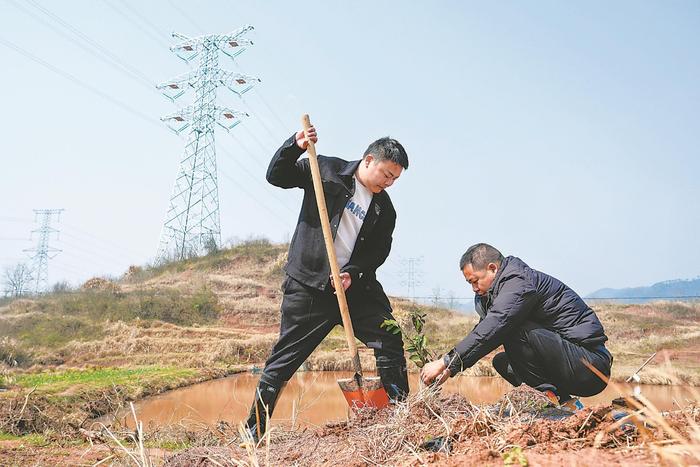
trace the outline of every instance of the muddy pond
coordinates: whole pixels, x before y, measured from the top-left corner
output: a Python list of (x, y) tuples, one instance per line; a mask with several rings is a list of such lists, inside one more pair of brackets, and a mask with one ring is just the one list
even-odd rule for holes
[[(198, 384), (145, 399), (135, 404), (137, 418), (150, 428), (179, 424), (192, 428), (203, 425), (214, 425), (219, 419), (235, 424), (247, 417), (259, 375), (242, 373), (230, 377)], [(272, 419), (285, 425), (304, 426), (319, 426), (329, 421), (347, 419), (348, 407), (337, 384), (337, 379), (353, 376), (348, 372), (298, 372), (285, 387)], [(461, 393), (474, 404), (493, 403), (513, 387), (500, 377), (456, 377), (443, 384), (443, 391), (450, 393)], [(641, 385), (642, 394), (661, 410), (670, 410), (687, 405), (690, 400), (697, 400), (699, 389), (687, 386), (667, 386)], [(609, 404), (612, 399), (621, 395), (609, 386), (604, 392), (596, 396), (581, 399), (586, 406), (597, 404)], [(418, 374), (410, 374), (411, 391), (418, 390)], [(133, 427), (133, 418), (125, 413), (120, 420)], [(620, 384), (629, 395), (634, 387), (630, 384)]]

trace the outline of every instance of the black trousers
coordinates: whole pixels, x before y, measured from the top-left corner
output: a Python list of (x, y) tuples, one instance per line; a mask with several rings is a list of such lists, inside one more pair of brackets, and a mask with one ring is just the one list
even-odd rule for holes
[[(332, 290), (325, 292), (306, 286), (288, 276), (283, 284), (284, 294), (281, 309), (281, 318), (280, 335), (265, 365), (261, 380), (276, 387), (280, 387), (292, 377), (294, 373), (335, 326), (342, 323), (337, 299)], [(354, 333), (359, 340), (374, 350), (378, 368), (405, 367), (405, 360), (401, 336), (392, 334), (380, 327), (384, 320), (393, 318), (388, 300), (363, 288), (361, 284), (353, 284), (347, 292), (347, 296)]]
[(574, 395), (586, 397), (600, 393), (607, 385), (587, 367), (582, 360), (586, 361), (609, 378), (612, 362), (612, 356), (602, 344), (591, 347), (582, 346), (568, 341), (556, 333), (531, 322), (527, 322), (505, 340), (504, 346), (505, 351), (496, 355), (493, 360), (493, 365), (497, 372), (514, 386), (518, 386), (523, 383), (542, 391), (551, 390), (563, 401)]

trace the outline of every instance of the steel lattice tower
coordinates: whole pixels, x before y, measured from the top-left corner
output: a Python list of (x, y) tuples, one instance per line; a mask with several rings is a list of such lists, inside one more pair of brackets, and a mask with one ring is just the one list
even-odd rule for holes
[(216, 124), (228, 131), (238, 124), (248, 114), (215, 105), (217, 88), (224, 86), (240, 97), (261, 80), (255, 77), (230, 72), (219, 68), (219, 51), (232, 58), (243, 52), (252, 42), (242, 37), (254, 27), (246, 26), (229, 34), (217, 35), (208, 35), (192, 38), (173, 32), (173, 36), (183, 41), (170, 49), (188, 63), (199, 56), (198, 68), (157, 86), (165, 96), (174, 101), (190, 89), (194, 89), (195, 95), (194, 103), (174, 113), (161, 118), (178, 135), (188, 129), (188, 136), (163, 227), (157, 256), (159, 260), (180, 259), (200, 255), (210, 249), (221, 245), (220, 217), (215, 139), (215, 128)]
[(48, 290), (48, 260), (63, 250), (56, 249), (49, 246), (49, 240), (52, 233), (59, 234), (58, 230), (51, 227), (51, 223), (55, 215), (58, 222), (62, 209), (48, 209), (46, 210), (34, 210), (37, 219), (40, 219), (40, 228), (32, 231), (32, 234), (39, 233), (39, 236), (36, 248), (22, 250), (26, 252), (33, 252), (32, 261), (32, 280), (35, 285), (35, 293), (38, 294)]
[(407, 286), (407, 298), (412, 299), (415, 297), (415, 288), (424, 284), (422, 282), (419, 277), (422, 277), (422, 273), (419, 269), (423, 260), (422, 256), (417, 258), (408, 258), (402, 261), (406, 268), (407, 269), (399, 274), (402, 276), (406, 275), (406, 279), (401, 281), (401, 285)]

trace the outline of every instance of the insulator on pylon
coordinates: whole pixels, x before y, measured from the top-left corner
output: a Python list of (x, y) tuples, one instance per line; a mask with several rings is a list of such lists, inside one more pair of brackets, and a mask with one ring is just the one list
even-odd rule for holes
[(237, 40), (231, 40), (224, 44), (221, 48), (221, 52), (233, 59), (234, 58), (244, 52), (247, 48), (247, 46), (253, 45), (252, 41), (236, 39)]
[(227, 83), (227, 88), (239, 96), (243, 95), (243, 94), (252, 89), (255, 84), (261, 81), (260, 79), (256, 78), (236, 78), (236, 79)]
[(246, 117), (250, 116), (247, 113), (243, 112), (234, 111), (230, 109), (224, 108), (222, 109), (217, 109), (220, 110), (217, 121), (217, 124), (226, 130), (229, 131), (241, 122), (241, 117)]
[(178, 47), (172, 47), (171, 49), (177, 56), (183, 60), (188, 63), (192, 60), (198, 57), (199, 53), (198, 49), (190, 45), (185, 45)]
[(160, 119), (165, 122), (168, 127), (175, 133), (179, 135), (183, 131), (190, 127), (190, 121), (182, 116), (180, 115), (173, 115), (169, 116), (163, 117)]
[(186, 87), (181, 86), (176, 83), (167, 83), (167, 84), (159, 86), (159, 88), (164, 96), (168, 98), (173, 101), (184, 95), (186, 91)]

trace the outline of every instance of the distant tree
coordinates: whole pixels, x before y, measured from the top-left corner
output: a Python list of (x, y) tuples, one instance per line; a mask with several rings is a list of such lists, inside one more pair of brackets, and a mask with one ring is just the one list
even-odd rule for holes
[(447, 294), (447, 300), (448, 306), (450, 309), (454, 309), (457, 303), (457, 298), (456, 300), (455, 292), (451, 290), (449, 290)]
[(7, 267), (4, 272), (4, 286), (5, 296), (12, 297), (19, 297), (29, 293), (32, 276), (30, 268), (24, 263), (19, 263), (12, 267)]
[(206, 238), (204, 242), (204, 246), (205, 254), (209, 255), (217, 253), (220, 249), (220, 245), (217, 244), (216, 238), (212, 235), (211, 235)]
[(72, 290), (70, 284), (66, 281), (59, 281), (54, 284), (51, 289), (53, 294), (65, 293), (69, 292)]
[(435, 307), (439, 306), (441, 298), (441, 294), (442, 290), (441, 290), (440, 286), (439, 286), (432, 289), (432, 293), (431, 300), (433, 304)]

